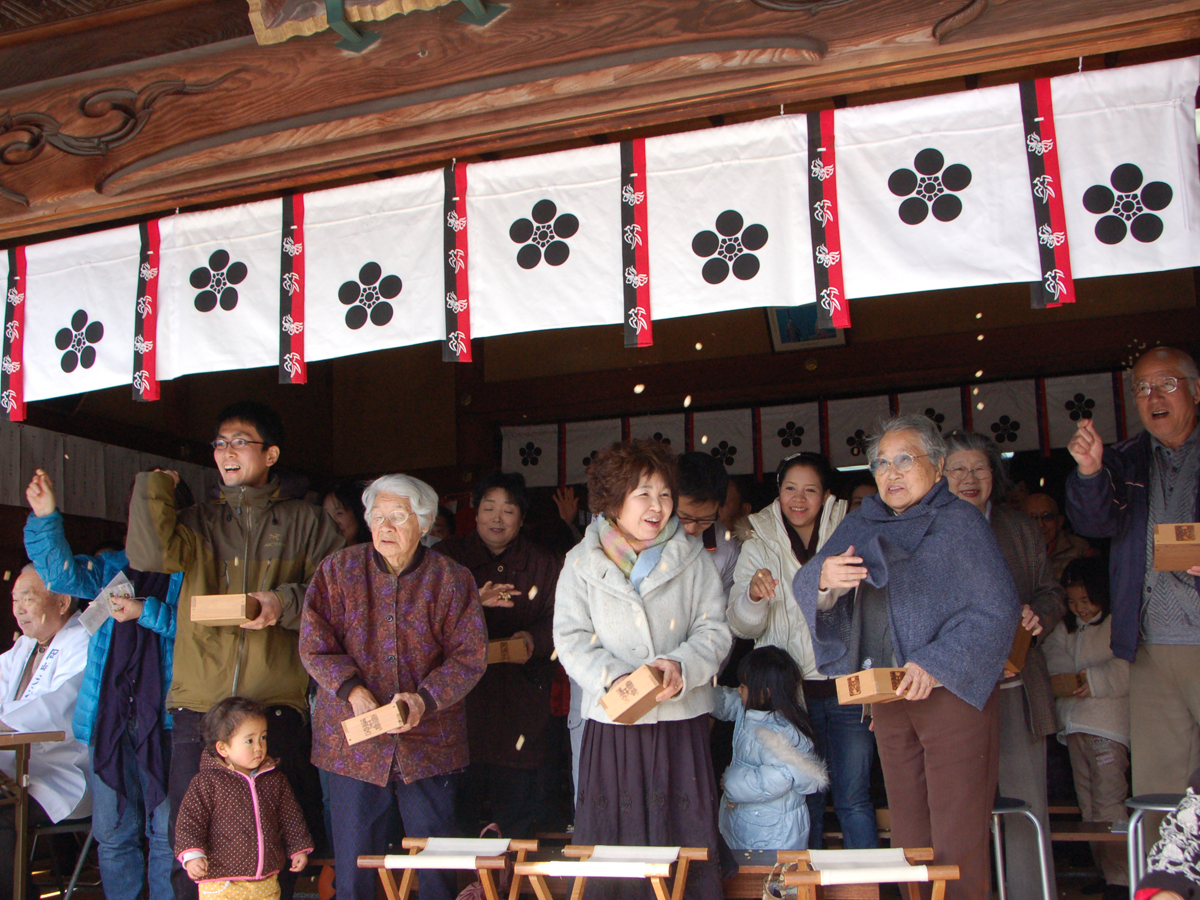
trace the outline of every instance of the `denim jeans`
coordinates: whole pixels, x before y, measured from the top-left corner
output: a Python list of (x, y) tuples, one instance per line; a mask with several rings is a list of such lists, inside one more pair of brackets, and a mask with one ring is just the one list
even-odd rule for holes
[(93, 773), (91, 780), (93, 800), (92, 827), (97, 846), (103, 888), (106, 900), (139, 900), (147, 871), (143, 858), (142, 835), (147, 836), (149, 849), (148, 874), (150, 900), (172, 900), (173, 894), (170, 878), (173, 855), (168, 839), (169, 801), (165, 798), (152, 812), (145, 809), (144, 798), (148, 775), (137, 763), (134, 740), (127, 730), (121, 737), (124, 747), (126, 801), (123, 813), (118, 813), (120, 796)]
[[(835, 809), (842, 827), (844, 846), (847, 850), (878, 847), (878, 833), (874, 809), (869, 796), (871, 770), (875, 751), (875, 739), (863, 717), (862, 705), (840, 706), (836, 697), (806, 697), (807, 710), (814, 727), (816, 752), (827, 761)], [(815, 849), (823, 847), (823, 825), (827, 793), (809, 794), (807, 800), (811, 822), (809, 847)]]

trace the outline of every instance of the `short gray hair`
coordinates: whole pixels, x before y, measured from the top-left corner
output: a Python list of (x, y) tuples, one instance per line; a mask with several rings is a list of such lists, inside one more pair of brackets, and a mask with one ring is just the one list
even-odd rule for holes
[(1189, 382), (1189, 392), (1194, 400), (1199, 400), (1196, 383), (1200, 376), (1200, 369), (1194, 359), (1187, 353), (1177, 348), (1161, 346), (1148, 351), (1138, 358), (1131, 370), (1131, 376), (1141, 362), (1147, 358), (1168, 356), (1174, 359)]
[(992, 497), (1002, 501), (1012, 487), (1000, 447), (992, 440), (985, 435), (973, 432), (966, 432), (954, 430), (947, 439), (947, 454), (962, 451), (978, 451), (984, 454), (991, 470), (992, 478)]
[(867, 443), (867, 458), (870, 462), (877, 457), (879, 444), (887, 434), (903, 431), (914, 431), (920, 436), (931, 464), (935, 467), (944, 460), (947, 452), (946, 444), (936, 424), (927, 416), (918, 414), (902, 414), (886, 420), (878, 421)]
[(421, 531), (425, 532), (432, 526), (438, 506), (438, 495), (430, 485), (414, 477), (402, 474), (391, 474), (379, 477), (370, 483), (363, 492), (362, 498), (365, 520), (370, 526), (370, 518), (375, 502), (380, 494), (391, 494), (408, 500), (413, 513), (417, 516)]

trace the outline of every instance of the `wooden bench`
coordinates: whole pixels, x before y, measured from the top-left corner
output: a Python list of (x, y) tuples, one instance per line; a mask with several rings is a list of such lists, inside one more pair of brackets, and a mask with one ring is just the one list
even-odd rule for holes
[[(908, 900), (920, 900), (919, 884), (932, 883), (932, 900), (944, 900), (946, 882), (961, 877), (957, 865), (927, 865), (933, 858), (933, 850), (929, 848), (883, 848), (866, 850), (816, 851), (780, 851), (777, 855), (779, 864), (797, 864), (801, 871), (784, 871), (784, 885), (798, 887), (798, 900), (817, 900), (817, 887), (891, 883), (906, 885)], [(827, 889), (821, 893), (824, 898), (830, 896)]]
[[(548, 876), (574, 878), (570, 900), (581, 900), (588, 877), (649, 879), (657, 900), (682, 900), (690, 861), (707, 861), (708, 848), (690, 848), (569, 845), (563, 848), (564, 860), (534, 861), (518, 861), (514, 867), (515, 876), (528, 876), (538, 900), (552, 900), (553, 895), (545, 880)], [(672, 888), (668, 890), (666, 880), (672, 876), (672, 867), (676, 867)]]
[[(401, 843), (410, 854), (393, 854), (378, 856), (360, 856), (357, 862), (359, 868), (374, 868), (378, 870), (388, 900), (407, 900), (414, 885), (417, 871), (421, 869), (447, 871), (475, 870), (488, 900), (500, 900), (492, 872), (504, 870), (508, 864), (507, 853), (516, 851), (515, 865), (520, 865), (525, 859), (527, 853), (538, 849), (537, 840), (502, 839), (406, 838)], [(520, 892), (520, 873), (514, 873), (507, 900), (516, 900)], [(404, 872), (398, 887), (393, 874), (394, 869)]]
[[(733, 850), (733, 854), (739, 866), (738, 874), (723, 881), (723, 896), (729, 900), (761, 900), (764, 879), (771, 875), (776, 866), (781, 862), (780, 855), (794, 854), (798, 851)], [(825, 900), (880, 900), (879, 884), (845, 885), (830, 886), (821, 891)]]

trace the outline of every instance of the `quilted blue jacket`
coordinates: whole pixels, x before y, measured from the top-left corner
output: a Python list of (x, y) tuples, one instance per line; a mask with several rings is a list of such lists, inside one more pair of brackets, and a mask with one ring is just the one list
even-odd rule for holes
[[(61, 514), (56, 511), (44, 517), (29, 516), (24, 531), (26, 551), (39, 575), (50, 590), (87, 600), (94, 599), (117, 574), (129, 566), (125, 551), (102, 552), (95, 557), (73, 554), (65, 536)], [(90, 743), (114, 621), (110, 617), (89, 640), (87, 663), (73, 721), (73, 733), (79, 741)], [(177, 602), (182, 581), (182, 572), (171, 575), (169, 592), (166, 598), (147, 597), (138, 624), (159, 635), (160, 661), (162, 673), (162, 694), (165, 699), (171, 683)], [(171, 728), (172, 721), (169, 713), (164, 713), (164, 728)]]

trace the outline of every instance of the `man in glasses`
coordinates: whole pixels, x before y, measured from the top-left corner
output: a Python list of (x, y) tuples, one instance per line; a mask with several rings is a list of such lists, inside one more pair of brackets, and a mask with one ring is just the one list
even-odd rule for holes
[[(213, 445), (214, 459), (223, 481), (220, 498), (178, 511), (173, 492), (179, 475), (168, 471), (140, 472), (134, 485), (126, 550), (131, 566), (146, 571), (184, 573), (178, 603), (173, 678), (167, 702), (173, 721), (168, 791), (171, 807), (171, 846), (176, 814), (190, 781), (199, 770), (203, 746), (199, 727), (202, 715), (224, 697), (240, 695), (257, 701), (267, 708), (271, 750), (300, 800), (311, 832), (322, 826), (321, 794), (315, 769), (311, 766), (311, 736), (306, 698), (308, 677), (299, 659), (298, 636), (301, 609), (307, 585), (322, 559), (345, 544), (337, 525), (319, 506), (285, 497), (272, 470), (280, 455), (284, 424), (272, 408), (250, 400), (231, 404), (220, 415)], [(245, 593), (259, 601), (259, 617), (238, 627), (216, 627), (192, 622), (190, 612), (193, 595)], [(198, 888), (177, 864), (171, 877), (177, 900), (195, 900)], [(296, 876), (281, 872), (279, 880), (283, 900), (291, 898)]]
[(1174, 348), (1158, 348), (1143, 355), (1133, 368), (1132, 393), (1145, 432), (1107, 449), (1091, 420), (1082, 420), (1068, 447), (1078, 466), (1067, 482), (1067, 512), (1077, 532), (1088, 537), (1111, 537), (1112, 651), (1130, 662), (1131, 756), (1134, 794), (1183, 792), (1200, 753), (1200, 630), (1199, 565), (1183, 571), (1155, 572), (1153, 564), (1154, 531), (1157, 524), (1200, 522), (1200, 433), (1197, 429), (1198, 372), (1194, 359)]
[(1060, 580), (1067, 565), (1075, 559), (1096, 556), (1095, 551), (1086, 539), (1063, 530), (1064, 518), (1056, 501), (1050, 495), (1043, 493), (1034, 493), (1025, 498), (1021, 506), (1021, 511), (1035, 520), (1039, 525), (1046, 544), (1048, 557), (1056, 580)]
[(679, 455), (679, 494), (676, 512), (681, 525), (689, 535), (702, 538), (718, 570), (727, 596), (733, 584), (733, 574), (739, 554), (740, 545), (731, 532), (719, 519), (719, 513), (728, 493), (730, 480), (721, 462), (709, 454), (692, 451)]

